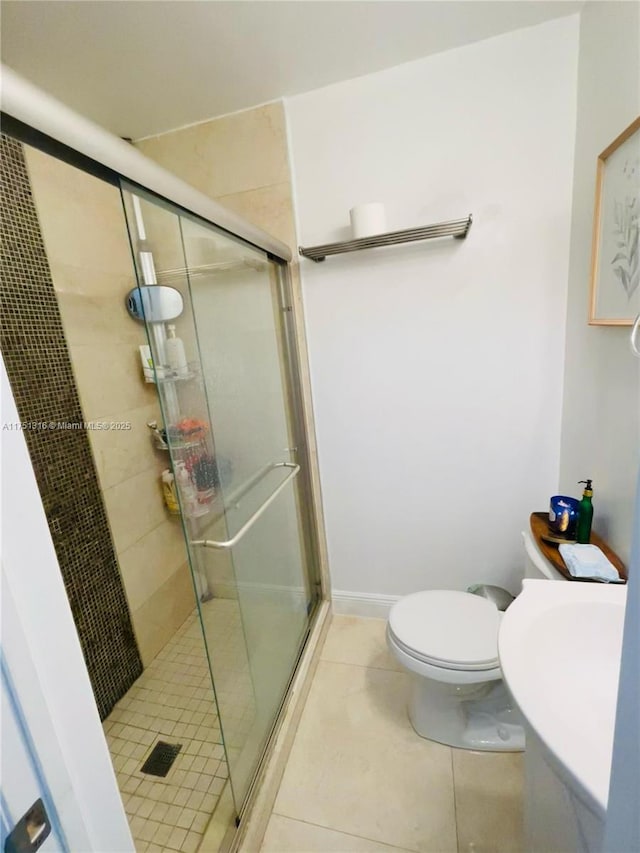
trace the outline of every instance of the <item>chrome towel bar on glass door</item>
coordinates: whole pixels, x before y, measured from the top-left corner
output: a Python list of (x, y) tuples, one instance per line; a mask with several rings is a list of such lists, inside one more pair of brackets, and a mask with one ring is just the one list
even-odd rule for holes
[(640, 358), (640, 312), (636, 318), (633, 325), (631, 333), (630, 341), (631, 347), (633, 353), (636, 357)]
[(273, 468), (283, 467), (292, 469), (288, 475), (277, 487), (267, 499), (249, 519), (245, 523), (231, 539), (219, 541), (213, 540), (199, 540), (191, 541), (191, 545), (224, 550), (232, 548), (241, 540), (246, 533), (262, 515), (288, 483), (297, 476), (300, 470), (300, 466), (295, 463), (284, 462), (276, 463)]

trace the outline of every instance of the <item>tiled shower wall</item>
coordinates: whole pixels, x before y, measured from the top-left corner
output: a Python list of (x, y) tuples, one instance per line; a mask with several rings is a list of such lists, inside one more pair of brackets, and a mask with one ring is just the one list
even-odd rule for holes
[[(208, 120), (200, 124), (137, 141), (135, 145), (145, 155), (225, 207), (293, 247), (296, 243), (291, 184), (283, 106), (279, 102)], [(210, 551), (203, 555), (211, 588), (216, 596), (236, 597), (236, 583), (232, 562), (225, 553)], [(149, 233), (161, 233), (170, 252), (174, 243), (167, 234), (160, 232), (162, 222), (159, 216)], [(162, 270), (164, 258), (158, 253), (157, 266)], [(178, 334), (185, 341), (187, 330), (178, 328)], [(165, 262), (166, 267), (177, 266), (181, 264)]]
[(144, 667), (149, 665), (194, 609), (195, 599), (180, 520), (168, 514), (163, 500), (160, 473), (170, 465), (168, 453), (154, 450), (147, 422), (162, 421), (156, 385), (143, 382), (138, 346), (147, 343), (144, 325), (132, 320), (125, 306), (126, 297), (136, 281), (120, 188), (25, 144), (23, 149), (34, 202), (82, 409), (87, 420), (128, 427), (124, 429), (91, 430), (88, 435), (137, 644)]
[[(322, 506), (318, 497), (321, 492), (319, 477), (307, 349), (297, 254), (297, 241), (294, 214), (292, 180), (283, 102), (276, 102), (213, 119), (192, 126), (136, 141), (135, 145), (143, 154), (230, 210), (279, 239), (291, 248), (293, 257), (290, 267), (301, 373), (300, 378), (306, 410), (305, 416), (311, 461), (310, 471), (313, 484), (315, 512), (320, 530), (324, 527)], [(209, 579), (216, 596), (231, 596), (235, 594), (235, 580), (230, 561), (221, 559), (210, 550), (206, 556)], [(322, 565), (327, 565), (325, 538), (323, 533), (318, 538)]]
[[(0, 136), (0, 208), (2, 212), (1, 294), (2, 298), (0, 344), (21, 420), (36, 426), (24, 432), (100, 715), (104, 718), (142, 672), (142, 668), (96, 472), (73, 373), (49, 265), (33, 201), (21, 143), (4, 135)], [(79, 425), (74, 428), (61, 428), (58, 424)]]

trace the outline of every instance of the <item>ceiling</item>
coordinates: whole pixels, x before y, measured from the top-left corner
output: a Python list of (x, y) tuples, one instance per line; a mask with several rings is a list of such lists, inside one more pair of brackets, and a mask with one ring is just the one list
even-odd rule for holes
[(48, 92), (116, 134), (136, 139), (375, 71), (512, 30), (578, 12), (583, 2), (532, 0), (487, 2), (480, 0), (438, 2), (394, 0), (278, 0), (232, 0), (38, 0), (5, 0), (2, 4), (2, 61)]

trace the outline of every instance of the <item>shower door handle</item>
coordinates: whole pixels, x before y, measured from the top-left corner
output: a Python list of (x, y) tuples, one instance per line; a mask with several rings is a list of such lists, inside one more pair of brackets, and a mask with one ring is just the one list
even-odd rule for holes
[(231, 539), (219, 541), (215, 540), (199, 540), (191, 541), (190, 545), (223, 550), (227, 550), (233, 548), (243, 537), (254, 524), (262, 515), (288, 483), (296, 477), (300, 470), (300, 465), (293, 463), (284, 462), (276, 464), (274, 467), (281, 467), (292, 469), (285, 479), (281, 482), (267, 499), (245, 523)]
[(640, 332), (640, 312), (635, 320), (632, 328), (630, 340), (631, 348), (633, 353), (636, 357), (640, 358), (640, 346), (639, 342)]

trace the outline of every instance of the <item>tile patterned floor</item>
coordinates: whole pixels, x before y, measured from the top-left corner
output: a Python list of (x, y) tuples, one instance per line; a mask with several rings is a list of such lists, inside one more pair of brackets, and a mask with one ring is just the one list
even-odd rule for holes
[(224, 722), (224, 736), (227, 749), (241, 750), (245, 744), (256, 715), (256, 708), (239, 602), (235, 599), (218, 598), (201, 605), (204, 630), (211, 656), (217, 699), (221, 717)]
[(417, 737), (405, 714), (408, 677), (386, 650), (384, 620), (336, 616), (330, 627), (260, 853), (404, 853), (518, 853), (523, 849), (522, 810), (523, 768), (522, 754), (479, 753), (454, 749)]
[[(115, 707), (103, 724), (126, 811), (138, 853), (160, 853), (165, 850), (193, 853), (198, 847), (228, 776), (220, 728), (212, 696), (211, 683), (199, 620), (194, 612)], [(233, 653), (221, 641), (234, 634), (234, 620), (238, 622), (237, 604), (229, 600), (215, 599), (205, 605), (207, 621), (215, 635), (208, 640), (215, 643), (218, 637), (229, 656), (228, 668), (232, 670)], [(157, 740), (182, 744), (182, 748), (167, 776), (160, 778), (141, 773), (140, 768)], [(247, 716), (246, 693), (235, 689), (226, 699), (231, 712), (231, 727), (239, 738)]]

